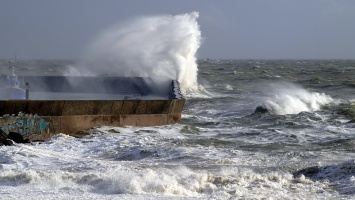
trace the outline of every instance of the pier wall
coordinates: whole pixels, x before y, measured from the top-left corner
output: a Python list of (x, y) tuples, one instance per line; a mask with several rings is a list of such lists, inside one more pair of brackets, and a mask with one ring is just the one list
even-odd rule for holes
[(181, 114), (186, 100), (182, 98), (181, 99), (163, 100), (0, 100), (0, 127), (5, 133), (14, 132), (20, 133), (25, 139), (36, 140), (44, 140), (49, 138), (56, 134), (61, 133), (70, 135), (74, 135), (79, 132), (97, 126), (155, 126), (179, 123), (181, 122)]

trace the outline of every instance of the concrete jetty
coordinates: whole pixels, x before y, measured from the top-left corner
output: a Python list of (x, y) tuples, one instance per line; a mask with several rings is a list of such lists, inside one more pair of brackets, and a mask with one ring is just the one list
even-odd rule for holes
[(44, 140), (49, 138), (56, 134), (61, 133), (72, 135), (78, 132), (98, 126), (155, 126), (179, 123), (181, 122), (181, 115), (185, 101), (180, 92), (178, 81), (172, 80), (167, 80), (163, 82), (157, 82), (149, 78), (102, 77), (33, 77), (23, 77), (19, 79), (23, 85), (29, 85), (29, 99), (19, 100), (18, 99), (0, 100), (0, 128), (6, 133), (14, 132), (19, 133), (26, 139), (32, 140)]

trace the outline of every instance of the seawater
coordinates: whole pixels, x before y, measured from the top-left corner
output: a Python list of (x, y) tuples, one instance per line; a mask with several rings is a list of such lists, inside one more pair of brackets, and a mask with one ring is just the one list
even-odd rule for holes
[[(199, 90), (185, 95), (186, 101), (181, 124), (155, 127), (98, 127), (92, 130), (89, 135), (82, 138), (75, 138), (67, 135), (59, 134), (46, 141), (0, 147), (0, 199), (209, 199), (355, 199), (355, 122), (355, 61), (351, 60), (200, 60), (198, 78)], [(18, 62), (17, 73), (61, 74), (74, 61), (48, 60), (30, 60)], [(6, 65), (4, 60), (0, 64)]]

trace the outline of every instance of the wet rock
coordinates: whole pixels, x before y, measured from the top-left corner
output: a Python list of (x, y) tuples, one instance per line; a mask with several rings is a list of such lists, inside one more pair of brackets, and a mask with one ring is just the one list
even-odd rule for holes
[(307, 167), (309, 168), (302, 169), (293, 173), (293, 175), (295, 178), (299, 178), (302, 175), (306, 176), (304, 177), (312, 178), (320, 172), (321, 168), (317, 166), (313, 166), (311, 167)]
[(69, 135), (76, 138), (82, 138), (84, 137), (92, 134), (96, 132), (94, 131), (97, 129), (93, 128), (89, 128), (91, 129), (82, 130), (75, 132), (77, 133), (71, 134)]
[(12, 142), (13, 141), (8, 139), (8, 135), (2, 130), (0, 128), (0, 146), (4, 146), (3, 145), (7, 146), (14, 145), (14, 143)]
[(21, 134), (16, 132), (10, 132), (8, 136), (8, 139), (10, 139), (17, 143), (29, 143), (29, 140), (27, 139), (25, 140)]
[(268, 111), (268, 109), (262, 106), (257, 106), (254, 112), (255, 113), (267, 113)]

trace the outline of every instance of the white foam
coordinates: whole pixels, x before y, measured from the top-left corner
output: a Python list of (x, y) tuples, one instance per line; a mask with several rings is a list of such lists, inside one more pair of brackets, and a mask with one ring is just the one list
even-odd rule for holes
[(297, 114), (301, 112), (311, 112), (319, 110), (322, 105), (329, 104), (334, 100), (329, 96), (323, 93), (311, 92), (304, 89), (299, 86), (289, 83), (284, 83), (281, 85), (272, 85), (271, 93), (274, 94), (264, 102), (264, 107), (268, 109), (272, 113), (280, 115), (291, 114)]
[(106, 199), (118, 198), (124, 195), (131, 195), (129, 199), (135, 199), (135, 197), (145, 195), (148, 197), (153, 195), (164, 199), (193, 197), (203, 199), (210, 198), (227, 199), (251, 197), (256, 198), (262, 198), (266, 196), (285, 198), (289, 198), (289, 188), (293, 188), (294, 194), (301, 198), (320, 198), (329, 197), (329, 193), (324, 190), (328, 185), (321, 183), (313, 182), (303, 177), (294, 180), (291, 174), (271, 173), (257, 173), (251, 170), (240, 169), (235, 167), (226, 167), (220, 170), (211, 171), (199, 170), (195, 170), (182, 166), (171, 166), (167, 167), (151, 166), (146, 166), (143, 168), (135, 167), (122, 169), (111, 163), (106, 163), (101, 169), (86, 171), (52, 170), (48, 169), (43, 171), (29, 170), (6, 172), (0, 174), (2, 197), (24, 197), (27, 195), (31, 198), (45, 197), (48, 198), (71, 198), (79, 196), (86, 198), (90, 197)]
[[(180, 132), (184, 125), (172, 125), (174, 126), (151, 127), (103, 127), (97, 128), (94, 134), (80, 139), (60, 134), (44, 142), (33, 145), (18, 144), (17, 146), (5, 147), (0, 147), (1, 168), (0, 175), (0, 195), (5, 198), (50, 199), (56, 198), (63, 199), (88, 198), (97, 199), (113, 199), (117, 198), (136, 199), (152, 198), (165, 199), (183, 199), (190, 198), (203, 199), (214, 198), (219, 199), (260, 198), (267, 196), (285, 198), (289, 198), (290, 188), (300, 198), (307, 199), (337, 197), (325, 190), (329, 186), (322, 182), (314, 182), (303, 177), (294, 179), (290, 173), (274, 172), (258, 172), (251, 170), (252, 166), (257, 166), (262, 162), (264, 166), (273, 166), (276, 160), (268, 160), (263, 153), (256, 152), (252, 155), (248, 152), (195, 144), (175, 145), (191, 137)], [(188, 163), (188, 156), (194, 156), (199, 160), (209, 159), (201, 162), (195, 162), (195, 157)], [(154, 155), (146, 159), (139, 154), (150, 152)], [(208, 132), (200, 131), (199, 133), (209, 137), (217, 132)], [(122, 159), (130, 156), (130, 159)]]
[(225, 86), (226, 90), (234, 90), (232, 86), (228, 84)]

